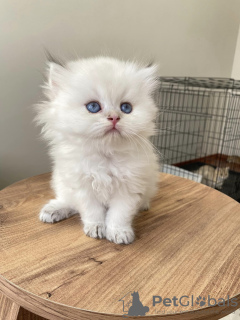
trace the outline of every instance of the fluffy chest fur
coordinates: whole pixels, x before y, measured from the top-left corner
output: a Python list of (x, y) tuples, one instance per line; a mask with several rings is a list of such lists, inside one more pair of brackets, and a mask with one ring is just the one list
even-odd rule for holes
[(97, 150), (89, 152), (85, 149), (66, 149), (64, 153), (62, 148), (55, 150), (55, 168), (57, 179), (57, 183), (61, 181), (64, 186), (77, 194), (78, 190), (83, 189), (94, 194), (102, 204), (107, 205), (111, 197), (117, 192), (121, 195), (125, 193), (133, 194), (135, 193), (144, 194), (146, 190), (147, 176), (149, 173), (149, 161), (153, 161), (155, 160), (143, 153), (139, 152), (139, 150), (130, 153), (128, 149), (118, 152), (114, 152), (113, 154)]

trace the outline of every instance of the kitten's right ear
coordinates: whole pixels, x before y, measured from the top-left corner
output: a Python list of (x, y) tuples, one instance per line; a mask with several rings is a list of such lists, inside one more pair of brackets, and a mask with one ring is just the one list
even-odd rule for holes
[(67, 71), (65, 67), (64, 63), (54, 57), (48, 52), (46, 52), (47, 62), (47, 84), (49, 92), (52, 98), (56, 97), (56, 96), (61, 88), (63, 87), (64, 81), (67, 75)]
[(151, 93), (155, 90), (158, 85), (158, 78), (157, 76), (158, 66), (154, 64), (150, 63), (148, 66), (139, 70), (139, 74), (140, 74), (149, 92), (150, 93)]

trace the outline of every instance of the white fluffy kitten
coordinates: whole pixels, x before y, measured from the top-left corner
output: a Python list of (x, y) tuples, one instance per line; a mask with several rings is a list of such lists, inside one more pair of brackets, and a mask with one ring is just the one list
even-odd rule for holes
[(43, 125), (42, 132), (49, 143), (51, 157), (53, 161), (52, 187), (55, 192), (56, 197), (43, 207), (40, 213), (40, 221), (52, 223), (67, 218), (73, 214), (80, 213), (86, 235), (96, 238), (105, 238), (116, 243), (131, 243), (134, 239), (134, 232), (132, 228), (132, 220), (139, 210), (148, 209), (150, 200), (156, 192), (158, 179), (158, 160), (151, 143), (147, 140), (154, 132), (154, 121), (156, 117), (157, 109), (152, 98), (152, 94), (157, 85), (156, 74), (156, 66), (142, 67), (137, 64), (106, 57), (100, 57), (68, 62), (63, 66), (53, 61), (48, 63), (48, 81), (45, 86), (45, 93), (49, 100), (37, 106), (37, 123)]

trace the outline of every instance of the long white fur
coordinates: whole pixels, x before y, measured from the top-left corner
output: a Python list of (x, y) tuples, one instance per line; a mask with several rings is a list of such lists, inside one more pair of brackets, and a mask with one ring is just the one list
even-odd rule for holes
[[(157, 85), (156, 74), (156, 66), (143, 67), (133, 62), (124, 62), (116, 59), (105, 57), (99, 57), (69, 62), (63, 67), (53, 62), (48, 62), (48, 80), (44, 87), (48, 100), (38, 105), (36, 121), (42, 128), (43, 137), (49, 142), (51, 158), (53, 162), (52, 187), (55, 192), (56, 197), (43, 207), (40, 213), (40, 220), (52, 223), (66, 218), (79, 212), (84, 226), (84, 232), (91, 237), (105, 238), (116, 243), (131, 243), (134, 239), (134, 232), (132, 226), (132, 219), (140, 209), (148, 209), (150, 200), (155, 194), (157, 187), (159, 166), (157, 156), (148, 138), (154, 134), (155, 127), (154, 122), (157, 111), (152, 94)], [(89, 112), (86, 108), (86, 104), (92, 101), (97, 101), (101, 104), (102, 110), (94, 114)], [(132, 103), (133, 109), (130, 114), (125, 114), (119, 109), (122, 102)], [(107, 132), (113, 126), (107, 118), (113, 116), (121, 117), (116, 126), (119, 131)]]

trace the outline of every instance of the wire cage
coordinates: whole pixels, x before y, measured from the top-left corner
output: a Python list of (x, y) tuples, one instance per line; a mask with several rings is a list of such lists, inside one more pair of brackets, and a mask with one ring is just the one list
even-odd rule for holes
[(183, 176), (202, 183), (219, 190), (240, 202), (240, 81), (224, 78), (161, 77), (159, 87), (156, 93), (156, 101), (159, 108), (159, 113), (156, 120), (159, 131), (157, 135), (153, 138), (153, 143), (163, 155), (163, 171)]

